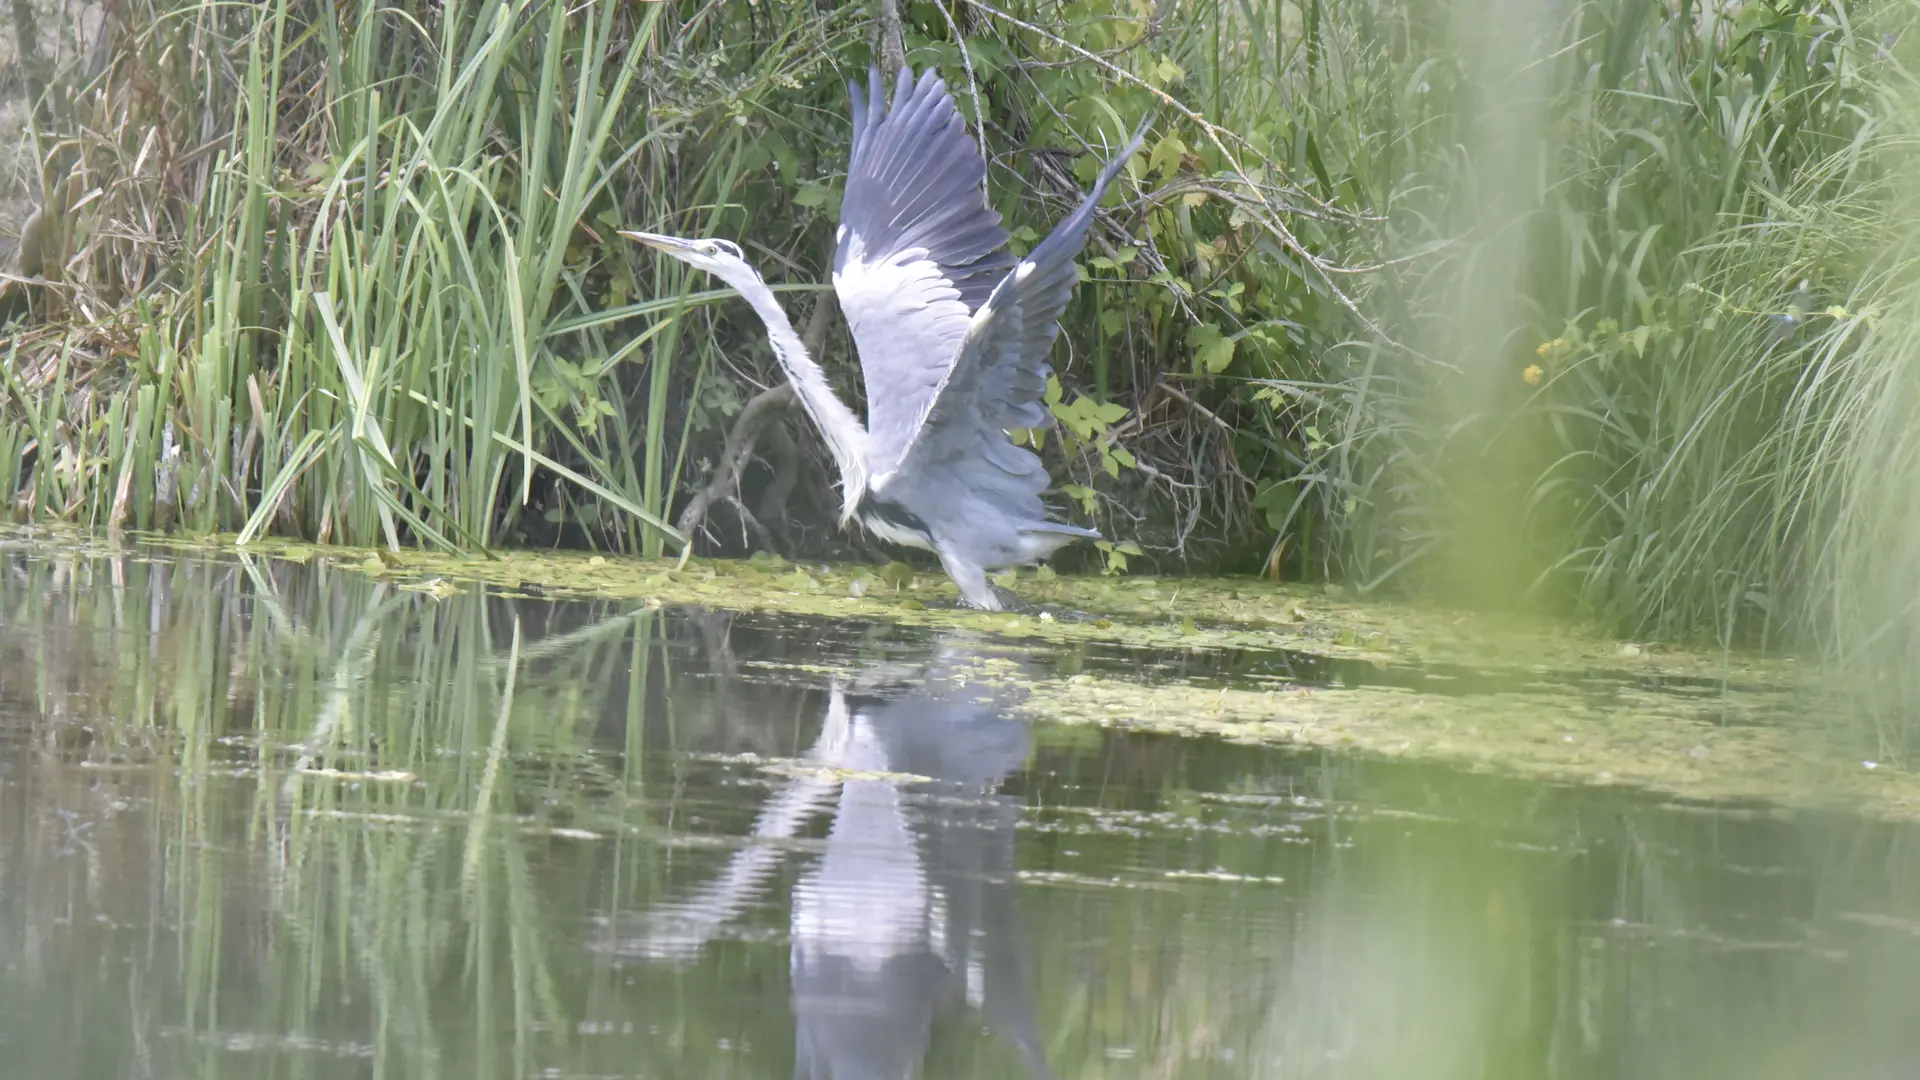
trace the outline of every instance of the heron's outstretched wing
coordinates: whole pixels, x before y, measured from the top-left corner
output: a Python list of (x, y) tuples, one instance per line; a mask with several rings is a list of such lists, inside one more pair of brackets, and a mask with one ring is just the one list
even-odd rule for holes
[(877, 67), (865, 92), (852, 84), (853, 146), (837, 238), (832, 280), (861, 359), (866, 389), (871, 469), (885, 472), (897, 464), (914, 426), (958, 351), (973, 312), (983, 304), (1014, 261), (1003, 249), (1008, 238), (998, 213), (986, 206), (982, 185), (987, 169), (944, 83), (931, 68), (916, 80), (904, 69), (889, 107)]
[(1048, 356), (1077, 276), (1075, 262), (1084, 247), (1094, 212), (1107, 187), (1144, 140), (1144, 124), (1124, 150), (1106, 164), (1085, 201), (1007, 274), (972, 319), (952, 366), (918, 418), (897, 472), (930, 481), (963, 469), (966, 489), (990, 501), (1016, 519), (1041, 524), (1046, 519), (1038, 498), (1048, 479), (1036, 455), (1010, 441), (1008, 430), (1043, 426), (1048, 417), (1043, 401), (1050, 370)]

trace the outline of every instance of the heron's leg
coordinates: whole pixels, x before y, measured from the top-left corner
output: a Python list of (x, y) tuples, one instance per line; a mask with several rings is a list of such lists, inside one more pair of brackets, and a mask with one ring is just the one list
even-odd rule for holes
[(987, 611), (1003, 611), (1003, 604), (994, 587), (988, 582), (984, 568), (944, 549), (937, 552), (945, 570), (957, 587), (964, 603), (971, 607)]
[(1039, 610), (1036, 606), (1020, 599), (1017, 594), (1006, 588), (989, 582), (989, 587), (993, 592), (1001, 605), (1000, 610), (1023, 613), (1030, 613)]

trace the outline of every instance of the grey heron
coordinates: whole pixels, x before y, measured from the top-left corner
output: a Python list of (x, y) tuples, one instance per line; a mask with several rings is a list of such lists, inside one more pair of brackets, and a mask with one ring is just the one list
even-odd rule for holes
[(764, 322), (775, 354), (838, 466), (842, 488), (841, 527), (854, 520), (882, 540), (935, 553), (966, 604), (994, 612), (1004, 606), (987, 573), (1037, 563), (1076, 539), (1100, 537), (1096, 530), (1051, 521), (1041, 497), (1050, 480), (1037, 454), (1011, 440), (1008, 432), (1047, 425), (1048, 360), (1098, 201), (1145, 136), (1144, 123), (1121, 152), (1105, 164), (1086, 199), (1022, 259), (1006, 252), (1008, 234), (984, 197), (986, 164), (938, 73), (902, 71), (889, 105), (877, 68), (864, 91), (851, 83), (853, 140), (831, 276), (862, 364), (868, 413), (865, 425), (836, 395), (768, 286), (732, 241), (621, 231), (624, 235), (722, 279), (748, 301)]

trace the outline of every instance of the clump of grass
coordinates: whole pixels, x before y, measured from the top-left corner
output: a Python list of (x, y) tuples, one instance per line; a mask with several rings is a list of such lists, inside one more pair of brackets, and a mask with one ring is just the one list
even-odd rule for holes
[(673, 348), (679, 323), (717, 293), (641, 292), (644, 269), (613, 228), (663, 222), (674, 205), (708, 206), (708, 224), (733, 211), (757, 147), (721, 105), (750, 110), (844, 26), (826, 17), (766, 28), (772, 42), (740, 41), (738, 81), (682, 66), (708, 32), (659, 5), (446, 4), (416, 18), (390, 8), (277, 1), (220, 7), (155, 0), (116, 11), (91, 55), (106, 62), (67, 72), (73, 130), (48, 166), (88, 191), (58, 279), (42, 291), (61, 306), (63, 331), (18, 337), (4, 404), (18, 425), (0, 445), (0, 475), (18, 484), (16, 512), (110, 526), (289, 533), (351, 542), (484, 548), (508, 539), (566, 535), (633, 551), (685, 543), (665, 521), (705, 358), (690, 371)]
[(1882, 92), (1869, 159), (1872, 200), (1862, 200), (1845, 220), (1861, 265), (1861, 272), (1825, 311), (1823, 330), (1807, 345), (1808, 363), (1795, 397), (1797, 438), (1792, 461), (1796, 489), (1815, 524), (1806, 564), (1808, 586), (1801, 612), (1831, 653), (1843, 659), (1846, 680), (1881, 719), (1882, 754), (1910, 752), (1915, 730), (1911, 705), (1920, 689), (1912, 677), (1920, 645), (1920, 525), (1909, 493), (1920, 478), (1920, 442), (1916, 442), (1915, 409), (1920, 406), (1920, 264), (1915, 258), (1914, 214), (1920, 203), (1912, 172), (1920, 124), (1920, 78), (1915, 77), (1911, 45), (1882, 61), (1878, 82)]
[[(1366, 589), (1444, 592), (1479, 602), (1532, 598), (1587, 613), (1626, 633), (1784, 644), (1818, 640), (1808, 616), (1832, 481), (1804, 465), (1833, 422), (1830, 367), (1853, 349), (1853, 323), (1824, 314), (1854, 291), (1874, 228), (1882, 34), (1906, 16), (1904, 5), (1780, 12), (1763, 5), (1568, 4), (1549, 22), (1499, 18), (1498, 4), (1462, 2), (1402, 7), (1384, 60), (1362, 50), (1360, 28), (1382, 13), (1365, 5), (1326, 5), (1319, 45), (1373, 88), (1379, 121), (1346, 160), (1379, 169), (1383, 232), (1371, 242), (1403, 258), (1365, 296), (1391, 341), (1353, 336), (1314, 361), (1282, 361), (1261, 382), (1301, 468), (1271, 488), (1284, 543), (1322, 544), (1318, 562)], [(1470, 62), (1489, 23), (1507, 27), (1499, 64)], [(1515, 109), (1529, 114), (1535, 139), (1510, 140)], [(1323, 162), (1337, 125), (1315, 127)]]

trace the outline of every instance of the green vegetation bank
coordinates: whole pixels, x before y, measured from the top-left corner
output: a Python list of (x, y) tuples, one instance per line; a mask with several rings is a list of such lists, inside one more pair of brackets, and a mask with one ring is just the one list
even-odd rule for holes
[(845, 393), (859, 386), (848, 341), (822, 290), (848, 143), (846, 84), (899, 43), (907, 63), (938, 66), (984, 142), (993, 197), (1022, 245), (1034, 243), (1140, 117), (1158, 117), (1146, 151), (1104, 209), (1056, 357), (1058, 428), (1041, 439), (1064, 508), (1118, 542), (1083, 554), (1089, 570), (1222, 568), (1353, 590), (1574, 610), (1623, 633), (1905, 656), (1916, 643), (1920, 377), (1909, 251), (1914, 91), (1903, 61), (1912, 3), (1805, 0), (988, 0), (794, 2), (119, 0), (99, 7), (13, 5), (28, 221), (0, 300), (10, 321), (0, 371), (0, 490), (17, 518), (454, 550), (556, 545), (644, 555), (678, 552), (684, 523), (699, 551), (866, 558), (862, 541), (835, 533), (825, 458), (800, 414), (761, 394), (781, 378), (747, 309), (614, 235), (618, 227), (737, 237), (813, 335)]

